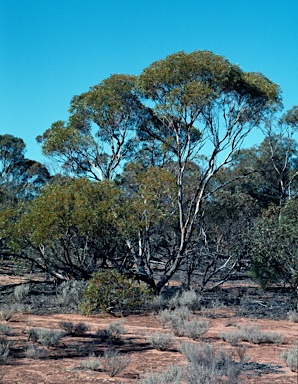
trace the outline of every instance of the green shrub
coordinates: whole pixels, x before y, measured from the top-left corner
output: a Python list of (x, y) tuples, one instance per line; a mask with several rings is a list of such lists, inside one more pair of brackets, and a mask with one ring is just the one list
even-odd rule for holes
[(82, 314), (88, 316), (94, 313), (100, 312), (111, 313), (118, 313), (127, 314), (142, 307), (151, 296), (150, 292), (143, 286), (131, 280), (114, 270), (94, 273), (92, 280), (90, 279), (83, 293), (83, 298), (79, 305), (80, 310)]

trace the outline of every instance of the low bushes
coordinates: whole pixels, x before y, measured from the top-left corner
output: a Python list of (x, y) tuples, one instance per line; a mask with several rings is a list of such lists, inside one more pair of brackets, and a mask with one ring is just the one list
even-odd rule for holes
[(240, 341), (245, 341), (249, 342), (253, 344), (270, 343), (275, 344), (282, 344), (284, 341), (284, 335), (274, 332), (267, 332), (261, 331), (259, 325), (245, 325), (241, 327), (236, 331), (232, 332), (221, 332), (219, 335), (221, 339), (228, 342), (232, 345), (236, 345)]
[(87, 316), (99, 312), (127, 314), (141, 308), (151, 297), (150, 292), (142, 285), (140, 285), (133, 281), (128, 279), (116, 271), (111, 270), (104, 272), (98, 272), (94, 274), (92, 279), (90, 279), (83, 293), (83, 298), (79, 304), (79, 308), (82, 314)]

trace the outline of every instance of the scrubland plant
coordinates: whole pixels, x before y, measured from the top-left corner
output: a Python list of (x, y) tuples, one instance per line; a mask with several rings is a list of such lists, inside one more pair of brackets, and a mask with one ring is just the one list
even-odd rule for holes
[(185, 321), (183, 324), (182, 333), (183, 331), (183, 336), (185, 336), (194, 339), (194, 340), (199, 339), (207, 332), (209, 328), (209, 324), (208, 321), (202, 320), (193, 320), (191, 321)]
[(282, 344), (284, 341), (284, 336), (275, 332), (267, 332), (261, 331), (259, 326), (257, 325), (245, 325), (240, 328), (240, 333), (242, 341), (247, 341), (254, 344), (267, 343), (278, 344)]
[(178, 328), (180, 324), (193, 318), (193, 313), (186, 307), (180, 307), (173, 310), (168, 310), (168, 309), (161, 311), (160, 312), (158, 316), (159, 321), (164, 325), (170, 326), (172, 328)]
[(30, 343), (27, 347), (25, 351), (25, 354), (27, 358), (38, 359), (43, 358), (45, 355), (45, 350), (44, 348), (40, 348), (35, 345), (36, 344)]
[(0, 324), (0, 335), (9, 335), (11, 331), (11, 327), (10, 327), (5, 324)]
[(283, 360), (284, 360), (286, 364), (293, 372), (297, 371), (298, 373), (298, 344), (296, 344), (296, 346), (283, 352), (282, 352), (281, 356)]
[(189, 337), (195, 339), (199, 339), (208, 331), (209, 327), (209, 323), (204, 320), (195, 320), (192, 312), (186, 307), (179, 307), (172, 311), (168, 310), (161, 311), (158, 317), (161, 322), (165, 325), (169, 326), (173, 331), (176, 336), (184, 336)]
[(20, 303), (24, 303), (28, 297), (29, 296), (30, 286), (27, 284), (22, 284), (17, 286), (16, 286), (14, 290), (14, 294), (16, 301)]
[(125, 326), (124, 328), (125, 322), (124, 320), (118, 320), (120, 321), (113, 322), (108, 325), (108, 332), (114, 337), (118, 337), (126, 333)]
[(200, 298), (196, 293), (194, 290), (188, 290), (186, 291), (181, 292), (183, 293), (178, 293), (168, 301), (168, 308), (173, 309), (180, 307), (186, 307), (191, 310), (195, 310), (200, 308)]
[(152, 348), (159, 350), (164, 351), (168, 349), (172, 346), (173, 342), (173, 334), (169, 333), (156, 332), (151, 334), (146, 335), (147, 340), (150, 344)]
[(59, 301), (61, 306), (65, 307), (69, 307), (73, 309), (77, 309), (83, 295), (83, 292), (86, 286), (86, 282), (77, 280), (70, 280), (64, 282), (59, 286), (57, 290), (58, 300)]
[(60, 322), (59, 324), (60, 328), (66, 332), (68, 334), (74, 336), (82, 336), (84, 335), (88, 332), (89, 328), (90, 327), (83, 322), (80, 322), (76, 324), (74, 324), (71, 322)]
[(293, 310), (292, 310), (288, 312), (288, 319), (292, 322), (298, 323), (298, 312)]
[(110, 377), (114, 377), (115, 376), (122, 371), (127, 367), (130, 361), (130, 359), (126, 356), (121, 355), (118, 351), (111, 349), (106, 349), (103, 356), (100, 360), (101, 362), (101, 366), (104, 372), (106, 372)]
[(35, 328), (30, 328), (28, 331), (28, 340), (30, 340), (34, 342), (38, 341), (40, 343), (44, 346), (49, 347), (53, 347), (58, 345), (61, 338), (65, 336), (65, 332), (63, 331), (58, 331), (53, 329)]
[(242, 368), (242, 363), (235, 361), (233, 353), (229, 352), (224, 349), (216, 350), (211, 345), (207, 344), (182, 343), (180, 349), (183, 354), (190, 363), (190, 366), (187, 370), (187, 383), (192, 384), (235, 384), (239, 383), (239, 378)]
[(228, 342), (232, 345), (236, 345), (240, 341), (246, 341), (253, 344), (269, 343), (276, 344), (282, 344), (285, 339), (283, 335), (275, 332), (267, 332), (261, 331), (259, 325), (245, 325), (241, 327), (240, 326), (239, 330), (232, 332), (221, 332), (219, 335), (221, 339)]
[(81, 368), (85, 370), (92, 370), (94, 371), (98, 369), (100, 365), (100, 359), (97, 357), (96, 357), (94, 353), (90, 353), (87, 359), (83, 360), (81, 363)]
[(4, 340), (5, 339), (0, 339), (0, 361), (4, 362), (4, 364), (7, 360), (10, 353), (10, 341)]
[(116, 313), (127, 314), (141, 308), (145, 303), (151, 299), (151, 293), (146, 287), (126, 278), (126, 277), (114, 270), (103, 272), (96, 272), (88, 282), (83, 294), (83, 298), (80, 303), (79, 307), (82, 314), (88, 316), (94, 313), (100, 312), (107, 313)]
[(8, 308), (2, 308), (0, 312), (0, 316), (3, 320), (8, 321), (11, 319), (13, 315), (17, 312), (15, 307), (13, 306), (12, 306)]
[(160, 373), (154, 373), (148, 374), (146, 378), (142, 380), (141, 384), (180, 384), (182, 381), (183, 375), (183, 371), (180, 367), (176, 366), (174, 366), (169, 368), (166, 372)]

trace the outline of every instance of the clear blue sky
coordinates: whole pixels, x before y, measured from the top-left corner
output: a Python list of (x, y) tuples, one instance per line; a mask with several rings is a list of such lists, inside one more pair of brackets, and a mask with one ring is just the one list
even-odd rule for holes
[(1, 119), (0, 134), (8, 133), (23, 139), (27, 146), (26, 157), (41, 160), (41, 151), (35, 140), (36, 136), (43, 133), (54, 121), (67, 119), (70, 99), (75, 95), (80, 94), (110, 75), (116, 73), (138, 74), (152, 62), (178, 51), (210, 50), (238, 64), (246, 71), (259, 71), (281, 86), (283, 93), (284, 106), (287, 110), (298, 103), (298, 0), (106, 0), (0, 0), (0, 113)]

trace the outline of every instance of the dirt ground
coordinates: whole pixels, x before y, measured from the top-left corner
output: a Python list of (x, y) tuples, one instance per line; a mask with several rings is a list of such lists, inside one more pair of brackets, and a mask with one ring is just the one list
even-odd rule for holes
[[(179, 344), (183, 341), (199, 342), (190, 340), (184, 337), (174, 337), (174, 343), (169, 350), (161, 351), (152, 348), (145, 336), (156, 331), (165, 332), (170, 330), (163, 327), (154, 312), (140, 315), (131, 315), (124, 318), (125, 333), (116, 340), (102, 340), (95, 336), (97, 329), (107, 329), (109, 324), (120, 320), (112, 316), (103, 316), (97, 315), (86, 317), (72, 313), (68, 314), (50, 313), (38, 315), (31, 312), (19, 312), (14, 314), (8, 322), (0, 320), (0, 325), (6, 325), (11, 328), (9, 334), (0, 336), (4, 340), (10, 341), (10, 354), (5, 362), (0, 365), (0, 370), (3, 376), (0, 383), (7, 384), (69, 384), (98, 383), (133, 384), (139, 382), (152, 372), (163, 372), (172, 365), (187, 366), (187, 362), (184, 357), (179, 351)], [(196, 319), (208, 320), (210, 326), (202, 341), (207, 342), (216, 347), (234, 348), (228, 343), (223, 341), (219, 336), (220, 332), (232, 331), (243, 325), (259, 325), (263, 331), (277, 332), (285, 336), (285, 341), (282, 345), (270, 344), (251, 344), (247, 342), (241, 343), (246, 346), (247, 368), (241, 376), (241, 383), (249, 383), (262, 384), (266, 383), (291, 384), (298, 384), (298, 373), (290, 370), (280, 356), (282, 351), (295, 346), (298, 339), (298, 323), (291, 322), (280, 315), (279, 309), (282, 299), (273, 292), (267, 296), (254, 296), (248, 305), (249, 289), (256, 290), (255, 286), (246, 284), (245, 294), (237, 305), (237, 299), (244, 285), (238, 281), (226, 286), (221, 292), (223, 297), (228, 297), (232, 305), (226, 305), (224, 301), (195, 312)], [(60, 323), (65, 321), (75, 323), (83, 322), (90, 328), (84, 336), (64, 336), (56, 347), (46, 347), (43, 358), (27, 358), (25, 352), (30, 342), (27, 331), (33, 327), (61, 330)], [(124, 370), (114, 377), (108, 376), (100, 367), (95, 370), (83, 369), (82, 363), (88, 360), (91, 352), (94, 356), (102, 356), (105, 350), (112, 348), (129, 358), (129, 364)], [(0, 286), (13, 288), (21, 279), (11, 276), (1, 276)], [(4, 301), (4, 295), (7, 291), (1, 289), (1, 306)], [(254, 314), (252, 303), (259, 309)], [(272, 301), (275, 296), (275, 307)]]

